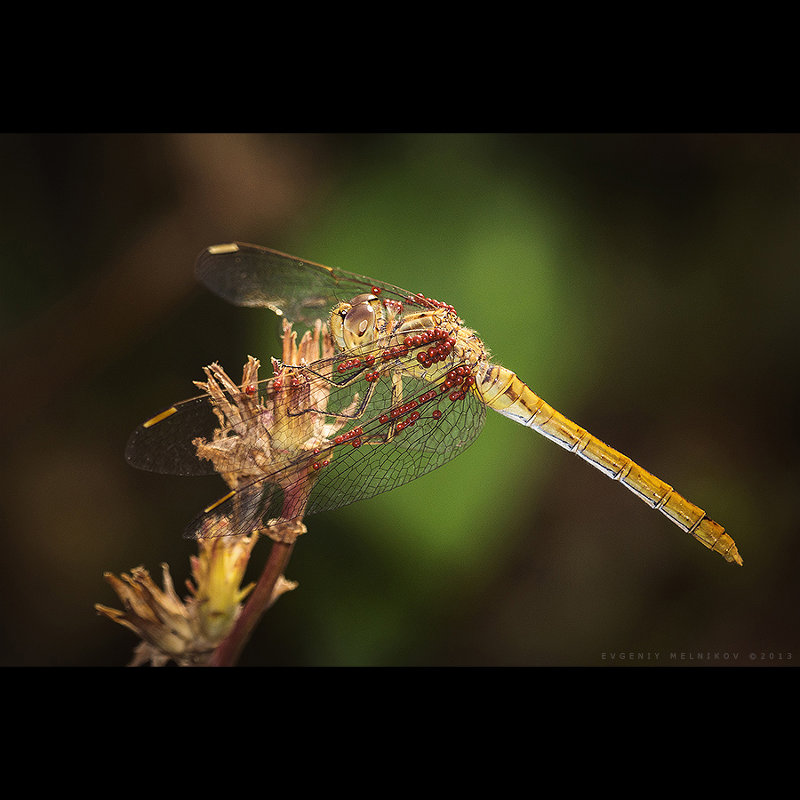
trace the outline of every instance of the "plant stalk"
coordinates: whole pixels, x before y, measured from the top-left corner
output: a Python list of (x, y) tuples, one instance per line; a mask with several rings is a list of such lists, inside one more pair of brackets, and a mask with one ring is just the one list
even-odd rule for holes
[(293, 549), (293, 542), (280, 542), (274, 541), (263, 571), (247, 602), (229, 634), (216, 649), (207, 662), (207, 666), (235, 666), (243, 649), (259, 621), (271, 604), (275, 585), (279, 577), (284, 573)]

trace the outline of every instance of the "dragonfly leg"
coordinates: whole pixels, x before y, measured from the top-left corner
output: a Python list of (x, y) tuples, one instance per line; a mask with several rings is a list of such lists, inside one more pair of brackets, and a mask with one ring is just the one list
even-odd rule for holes
[[(399, 372), (392, 372), (391, 407), (395, 408), (402, 402), (403, 396), (403, 390), (402, 377)], [(394, 417), (388, 424), (386, 436), (382, 439), (387, 442), (391, 441), (396, 434), (397, 423), (399, 422), (399, 417)]]
[[(335, 411), (330, 409), (311, 406), (288, 412), (288, 416), (301, 416), (308, 413), (312, 413), (330, 417), (339, 420), (359, 419), (363, 416), (376, 390), (376, 382), (369, 382), (364, 396), (358, 401), (358, 405), (354, 411), (350, 410), (353, 404), (345, 409), (339, 411)], [(334, 383), (333, 385), (339, 388), (343, 385)], [(354, 397), (354, 399), (358, 397), (357, 393)], [(327, 403), (327, 394), (325, 400)]]
[[(359, 446), (362, 444), (377, 445), (384, 444), (391, 442), (396, 435), (398, 424), (402, 418), (388, 413), (388, 421), (385, 433), (363, 435), (359, 437)], [(390, 409), (395, 409), (399, 407), (402, 402), (403, 392), (402, 375), (396, 371), (391, 374), (392, 381)]]
[(361, 380), (365, 380), (365, 375), (370, 369), (366, 366), (362, 367), (355, 373), (349, 376), (345, 377), (340, 381), (335, 380), (333, 376), (327, 375), (323, 372), (317, 371), (306, 365), (298, 366), (284, 365), (285, 368), (301, 371), (315, 376), (338, 388), (346, 388)]

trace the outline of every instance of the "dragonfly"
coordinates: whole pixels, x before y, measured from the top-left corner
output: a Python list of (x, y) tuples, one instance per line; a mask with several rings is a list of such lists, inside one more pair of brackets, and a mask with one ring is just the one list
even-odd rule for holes
[(736, 544), (723, 527), (672, 487), (556, 410), (530, 389), (513, 371), (492, 362), (477, 332), (467, 327), (451, 305), (396, 286), (257, 245), (236, 242), (206, 248), (194, 265), (197, 279), (218, 296), (238, 306), (269, 309), (284, 320), (284, 333), (294, 338), (293, 324), (305, 329), (300, 350), (284, 341), (284, 361), (273, 359), (274, 376), (260, 381), (251, 365), (238, 385), (217, 367), (208, 371), (203, 394), (172, 405), (137, 427), (127, 444), (126, 459), (135, 467), (157, 472), (186, 475), (222, 474), (232, 491), (199, 513), (185, 531), (192, 538), (246, 533), (338, 508), (399, 487), (441, 466), (464, 451), (480, 434), (488, 408), (537, 432), (600, 470), (728, 562), (743, 565)]

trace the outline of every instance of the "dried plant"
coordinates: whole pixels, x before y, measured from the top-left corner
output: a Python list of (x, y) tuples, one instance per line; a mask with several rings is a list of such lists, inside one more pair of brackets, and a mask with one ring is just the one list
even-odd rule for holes
[(242, 601), (254, 587), (241, 585), (252, 549), (258, 537), (254, 535), (249, 537), (221, 537), (198, 541), (199, 553), (191, 558), (192, 581), (187, 579), (188, 597), (183, 601), (175, 590), (167, 563), (162, 565), (163, 589), (158, 587), (144, 567), (140, 566), (119, 577), (107, 572), (105, 577), (123, 603), (125, 612), (97, 604), (97, 611), (131, 630), (142, 639), (136, 650), (131, 665), (147, 663), (162, 665), (171, 660), (180, 665), (204, 664), (229, 632), (240, 611)]
[[(205, 367), (206, 382), (195, 382), (210, 400), (218, 426), (209, 437), (192, 438), (197, 458), (210, 462), (232, 491), (201, 514), (194, 535), (198, 543), (198, 554), (190, 558), (192, 580), (187, 580), (188, 597), (181, 599), (175, 590), (168, 566), (162, 563), (163, 588), (159, 588), (143, 566), (118, 577), (107, 572), (105, 576), (124, 606), (124, 612), (98, 603), (95, 608), (101, 614), (135, 632), (141, 639), (130, 665), (149, 664), (209, 665), (220, 666), (235, 664), (261, 616), (279, 596), (297, 586), (283, 575), (297, 537), (306, 531), (302, 518), (315, 475), (300, 456), (311, 454), (326, 443), (343, 424), (343, 420), (326, 421), (325, 413), (298, 413), (298, 409), (326, 409), (327, 397), (326, 381), (307, 382), (304, 370), (285, 365), (322, 364), (335, 352), (329, 334), (318, 322), (298, 343), (291, 324), (284, 321), (282, 362), (272, 358), (274, 376), (270, 381), (258, 382), (259, 361), (251, 356), (244, 366), (241, 383), (235, 383), (217, 363)], [(250, 557), (260, 534), (272, 539), (270, 554), (258, 582), (241, 586)], [(260, 510), (265, 507), (264, 498), (255, 494), (280, 490), (284, 493), (280, 516), (262, 521)], [(280, 475), (276, 484), (261, 484), (258, 479), (268, 473)], [(171, 409), (143, 426), (152, 425), (173, 413)], [(231, 533), (246, 530), (246, 535)]]

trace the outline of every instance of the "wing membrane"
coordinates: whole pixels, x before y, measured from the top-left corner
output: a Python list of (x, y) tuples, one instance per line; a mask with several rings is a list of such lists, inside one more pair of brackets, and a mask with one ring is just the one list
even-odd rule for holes
[(234, 305), (267, 308), (295, 323), (311, 324), (317, 319), (327, 320), (328, 311), (338, 302), (348, 301), (357, 295), (379, 288), (382, 296), (403, 302), (411, 295), (401, 288), (342, 270), (328, 267), (267, 248), (243, 243), (232, 243), (208, 248), (198, 256), (195, 268), (196, 277), (210, 290)]
[[(425, 381), (407, 375), (403, 377), (404, 399), (392, 406), (386, 400), (392, 395), (388, 389), (377, 389), (360, 417), (348, 417), (344, 412), (352, 394), (352, 387), (331, 387), (326, 417), (340, 425), (321, 446), (279, 465), (275, 470), (247, 483), (196, 517), (187, 529), (186, 536), (207, 537), (247, 532), (260, 520), (265, 526), (339, 508), (396, 488), (432, 471), (464, 452), (480, 433), (485, 419), (485, 406), (470, 392), (456, 402)], [(410, 411), (407, 406), (409, 401), (426, 397)], [(323, 416), (317, 409), (305, 412), (319, 418)], [(271, 436), (280, 438), (281, 430), (272, 429)], [(400, 430), (396, 425), (400, 422), (406, 423)]]

